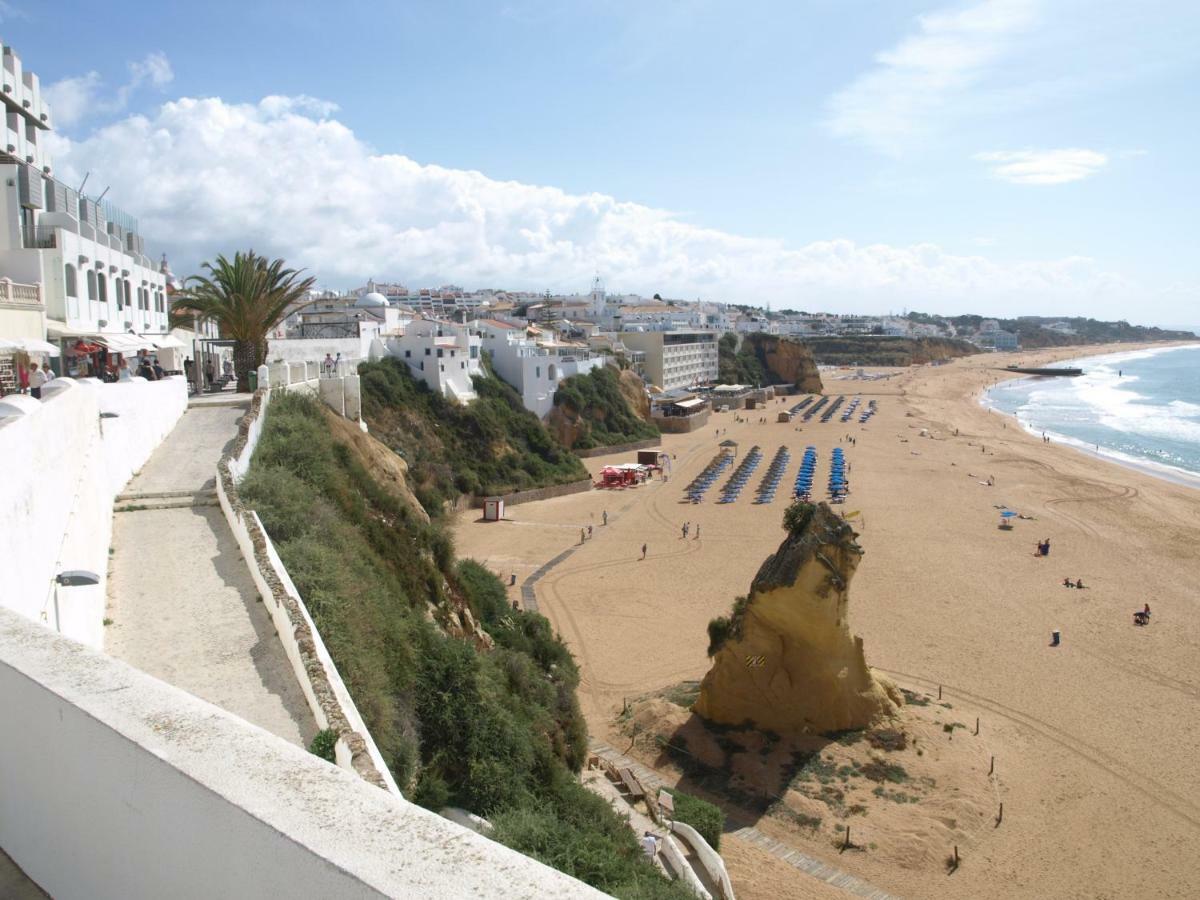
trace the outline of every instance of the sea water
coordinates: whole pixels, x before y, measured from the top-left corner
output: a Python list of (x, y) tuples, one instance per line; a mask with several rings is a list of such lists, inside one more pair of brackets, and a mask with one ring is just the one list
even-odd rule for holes
[(1082, 368), (1085, 374), (1078, 377), (1029, 377), (1004, 382), (991, 389), (984, 398), (985, 404), (1015, 416), (1030, 431), (1157, 474), (1200, 486), (1200, 344), (1126, 352), (1064, 362), (1060, 365)]

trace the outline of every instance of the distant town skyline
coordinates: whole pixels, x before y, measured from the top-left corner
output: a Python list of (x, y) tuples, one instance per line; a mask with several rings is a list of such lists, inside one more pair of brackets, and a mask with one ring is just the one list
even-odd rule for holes
[(101, 190), (138, 219), (151, 251), (166, 251), (181, 277), (217, 253), (250, 246), (311, 270), (326, 288), (350, 288), (370, 277), (409, 284), (583, 293), (598, 270), (613, 292), (864, 314), (910, 309), (943, 314), (1083, 316), (1173, 327), (1195, 326), (1200, 287), (1192, 221), (1200, 185), (1191, 150), (1197, 139), (1194, 86), (1200, 64), (1200, 9), (1189, 3), (1152, 0), (1135, 8), (1068, 0), (862, 3), (553, 3), (537, 0), (493, 4), (320, 7), (310, 3), (212, 4), (186, 14), (166, 4), (131, 3), (138, 44), (101, 8), (18, 2), (0, 4), (0, 34), (41, 77), (56, 129), (49, 148), (57, 178)]

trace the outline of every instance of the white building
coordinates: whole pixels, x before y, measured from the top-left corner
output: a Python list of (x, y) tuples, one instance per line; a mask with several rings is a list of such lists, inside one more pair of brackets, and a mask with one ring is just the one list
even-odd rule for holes
[(578, 374), (585, 374), (606, 365), (606, 357), (592, 354), (586, 346), (554, 340), (535, 340), (527, 337), (523, 329), (495, 319), (482, 319), (471, 323), (471, 328), (480, 336), (482, 349), (489, 354), (494, 372), (518, 391), (526, 408), (542, 418), (552, 409), (555, 392), (563, 379)]
[(417, 318), (408, 323), (401, 334), (381, 337), (388, 354), (403, 360), (413, 375), (447, 397), (466, 404), (476, 398), (472, 377), (485, 375), (480, 358), (481, 338), (467, 326), (434, 319)]
[(718, 333), (711, 331), (648, 331), (644, 332), (621, 332), (619, 338), (625, 346), (644, 353), (645, 377), (653, 384), (664, 390), (690, 387), (715, 381), (718, 376)]
[(146, 254), (136, 220), (104, 201), (99, 203), (55, 179), (45, 145), (50, 129), (50, 112), (42, 99), (37, 76), (25, 70), (11, 47), (3, 46), (2, 98), (6, 113), (6, 142), (0, 149), (0, 261), (0, 277), (39, 288), (44, 305), (46, 333), (27, 336), (62, 343), (64, 351), (80, 339), (104, 345), (112, 351), (126, 353), (179, 343), (168, 338), (168, 304), (166, 276)]

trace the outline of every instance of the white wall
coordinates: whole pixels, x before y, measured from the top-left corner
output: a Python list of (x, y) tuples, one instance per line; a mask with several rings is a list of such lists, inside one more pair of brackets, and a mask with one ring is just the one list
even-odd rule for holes
[(269, 365), (281, 360), (289, 363), (323, 361), (326, 354), (336, 358), (340, 352), (344, 367), (356, 366), (358, 362), (368, 359), (371, 336), (364, 337), (317, 339), (270, 339), (266, 360)]
[(116, 660), (65, 639), (0, 608), (0, 722), (13, 723), (0, 742), (0, 845), (27, 874), (57, 900), (122, 898), (305, 897), (352, 898), (393, 897), (600, 898), (602, 893), (423, 809), (399, 799), (251, 724)]
[[(0, 562), (0, 604), (94, 647), (101, 647), (113, 500), (129, 478), (145, 462), (186, 408), (186, 385), (182, 377), (150, 383), (142, 379), (115, 385), (60, 379), (26, 415), (0, 418), (0, 460), (5, 476), (0, 479), (0, 522), (4, 523), (5, 534)], [(99, 585), (83, 587), (56, 587), (54, 578), (62, 570), (84, 569), (99, 575)], [(102, 411), (119, 413), (117, 418), (99, 418)]]

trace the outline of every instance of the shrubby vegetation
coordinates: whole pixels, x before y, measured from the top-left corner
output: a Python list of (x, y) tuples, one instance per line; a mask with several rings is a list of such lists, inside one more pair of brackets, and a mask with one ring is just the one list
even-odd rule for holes
[(805, 337), (803, 343), (810, 348), (818, 364), (842, 366), (905, 366), (949, 359), (980, 353), (979, 349), (966, 341), (948, 338), (923, 338), (856, 336)]
[[(633, 834), (604, 801), (587, 791), (575, 777), (586, 757), (586, 729), (575, 695), (579, 675), (573, 660), (544, 617), (511, 609), (500, 581), (476, 562), (455, 560), (450, 540), (437, 524), (425, 524), (403, 500), (378, 486), (351, 448), (334, 440), (321, 403), (304, 395), (280, 394), (273, 398), (251, 469), (239, 488), (245, 503), (258, 511), (384, 757), (406, 796), (432, 809), (454, 804), (495, 820), (497, 839), (622, 898), (684, 897), (679, 888), (662, 880), (641, 854)], [(479, 653), (470, 642), (447, 636), (435, 623), (447, 610), (468, 608), (495, 643), (494, 650)]]
[(739, 350), (737, 335), (728, 331), (718, 340), (718, 381), (725, 384), (740, 384), (754, 386), (759, 386), (771, 383), (768, 378), (766, 369), (756, 356), (752, 344), (747, 340)]
[(660, 437), (659, 429), (636, 414), (630, 407), (619, 386), (619, 376), (607, 366), (583, 375), (571, 376), (561, 382), (554, 398), (554, 404), (579, 416), (580, 431), (572, 450), (611, 446)]
[[(1049, 317), (1023, 316), (1015, 319), (997, 319), (999, 326), (1004, 330), (1017, 334), (1022, 348), (1032, 349), (1045, 347), (1082, 345), (1099, 343), (1180, 340), (1194, 340), (1196, 335), (1190, 332), (1168, 330), (1155, 327), (1137, 326), (1123, 320), (1113, 322), (1081, 317)], [(911, 321), (938, 324), (951, 324), (961, 331), (975, 332), (986, 317), (975, 315), (944, 317), (913, 312), (907, 315)], [(1066, 322), (1075, 333), (1067, 334), (1043, 327), (1056, 322)]]
[(714, 850), (718, 850), (724, 823), (724, 815), (718, 806), (691, 795), (676, 791), (673, 796), (676, 819), (694, 827)]
[(440, 515), (444, 503), (462, 494), (491, 495), (572, 482), (589, 477), (584, 465), (544, 428), (536, 416), (524, 408), (518, 393), (500, 379), (492, 376), (474, 379), (478, 399), (466, 406), (454, 403), (412, 377), (404, 361), (390, 358), (360, 365), (364, 416), (372, 433), (408, 462), (411, 488), (431, 516)]

